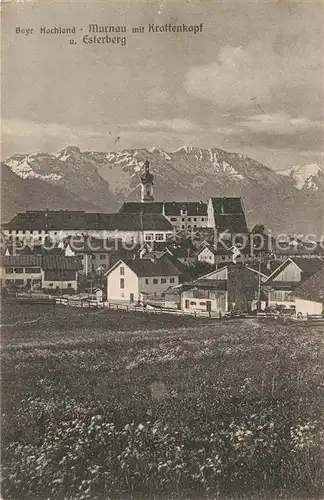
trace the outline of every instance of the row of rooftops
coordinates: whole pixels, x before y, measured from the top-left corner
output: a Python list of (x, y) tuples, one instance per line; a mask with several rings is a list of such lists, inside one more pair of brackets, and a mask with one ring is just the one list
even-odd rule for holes
[[(202, 201), (194, 202), (175, 202), (125, 202), (117, 213), (91, 213), (83, 211), (59, 210), (39, 210), (22, 212), (15, 215), (10, 222), (3, 224), (3, 229), (12, 230), (95, 230), (117, 230), (124, 231), (161, 230), (172, 230), (173, 226), (167, 218), (182, 215), (207, 217), (208, 204)], [(237, 197), (227, 197), (225, 198), (210, 198), (214, 211), (215, 227), (221, 230), (230, 229), (231, 232), (247, 232), (247, 228), (242, 199)]]
[[(294, 262), (303, 273), (302, 283), (293, 283), (294, 287), (294, 295), (307, 300), (324, 301), (324, 261), (319, 258), (312, 259), (294, 258), (286, 261), (277, 267), (272, 273), (265, 267), (261, 268), (261, 273), (265, 278), (264, 285), (274, 286), (280, 289), (286, 289), (287, 282), (274, 281), (274, 279), (290, 262)], [(73, 257), (68, 257), (57, 255), (17, 255), (15, 256), (1, 256), (1, 266), (6, 267), (24, 266), (29, 267), (39, 267), (45, 270), (73, 270), (77, 271), (83, 268), (79, 260)], [(108, 275), (120, 262), (123, 262), (133, 270), (138, 277), (163, 276), (172, 276), (181, 275), (181, 271), (177, 263), (167, 258), (154, 259), (122, 258), (115, 263), (108, 271)], [(222, 280), (212, 279), (203, 276), (191, 282), (182, 284), (185, 287), (214, 288), (221, 289), (225, 288)], [(255, 266), (240, 264), (236, 265), (232, 264), (228, 264), (221, 267), (221, 269), (227, 268), (233, 270), (237, 273), (240, 273), (240, 269), (248, 269), (251, 271), (259, 272)]]
[(61, 255), (15, 255), (13, 256), (0, 256), (0, 265), (3, 267), (39, 267), (45, 270), (73, 270), (77, 271), (82, 269), (82, 265), (80, 262), (80, 260), (74, 257), (68, 257)]
[[(181, 216), (184, 211), (189, 216), (207, 216), (208, 203), (201, 201), (183, 201), (161, 202), (155, 202), (146, 203), (138, 202), (124, 202), (118, 213), (162, 213), (168, 216)], [(240, 214), (244, 213), (243, 200), (239, 197), (211, 197), (210, 199), (215, 213), (232, 215), (233, 214)]]
[(119, 213), (90, 213), (82, 211), (71, 211), (67, 210), (55, 211), (46, 210), (44, 211), (28, 211), (17, 214), (9, 223), (3, 224), (3, 229), (12, 230), (51, 230), (55, 231), (64, 230), (108, 230), (131, 231), (155, 230), (172, 231), (173, 227), (171, 223), (160, 213), (141, 213), (137, 214)]
[(158, 213), (166, 215), (167, 217), (176, 216), (181, 216), (183, 211), (189, 216), (207, 216), (207, 204), (201, 201), (197, 202), (177, 202), (151, 202), (147, 203), (137, 202), (124, 202), (122, 206), (119, 211), (119, 213), (127, 213), (131, 214), (144, 213)]

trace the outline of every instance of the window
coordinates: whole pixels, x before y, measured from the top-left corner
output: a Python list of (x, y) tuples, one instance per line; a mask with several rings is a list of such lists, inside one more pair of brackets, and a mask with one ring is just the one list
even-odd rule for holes
[(196, 222), (197, 220), (197, 218), (193, 218), (193, 221)]
[(123, 276), (124, 276), (125, 272), (125, 269), (122, 265), (120, 268), (120, 275)]
[(155, 238), (154, 237), (153, 233), (147, 233), (145, 236), (145, 240), (147, 241), (151, 241)]
[(120, 281), (120, 288), (123, 289), (124, 289), (124, 278), (121, 278)]
[(191, 227), (191, 225), (188, 225), (189, 230)]
[(200, 302), (199, 305), (202, 306), (206, 306), (206, 302)]
[(22, 274), (24, 272), (24, 268), (20, 267), (18, 267), (14, 269), (15, 273), (20, 274)]
[(145, 284), (148, 285), (149, 283), (149, 279), (146, 278), (145, 280)]
[(188, 309), (189, 307), (189, 300), (185, 300), (185, 308)]
[(182, 218), (182, 222), (186, 221), (185, 220), (185, 218)]
[(182, 225), (182, 229), (185, 229), (185, 225)]
[(196, 302), (195, 301), (191, 301), (190, 304), (191, 305), (196, 305)]
[(99, 256), (100, 260), (102, 260), (106, 259), (106, 254), (100, 254), (100, 258)]
[(176, 217), (172, 217), (169, 219), (173, 222), (176, 222), (177, 220), (177, 218)]
[(8, 279), (6, 279), (5, 282), (6, 285), (8, 285), (14, 282), (12, 281), (14, 280)]
[(41, 271), (42, 270), (38, 267), (36, 267), (32, 268), (34, 267), (28, 268), (29, 267), (25, 268), (25, 273), (30, 273), (28, 274), (36, 273), (40, 273)]
[(22, 279), (18, 279), (14, 280), (15, 284), (18, 285), (23, 285), (24, 284), (24, 280)]
[(48, 287), (49, 285), (49, 287), (53, 287), (53, 283), (49, 283)]
[(13, 268), (5, 268), (5, 273), (8, 274), (12, 274), (13, 272)]
[(196, 224), (192, 227), (195, 229), (197, 229), (197, 225)]
[(167, 282), (166, 278), (161, 278), (161, 283), (166, 284), (164, 283), (168, 283)]
[(73, 287), (72, 286), (71, 282), (70, 284), (69, 282), (67, 286), (69, 287), (67, 288), (69, 288)]
[(191, 217), (190, 218), (189, 216), (188, 221), (191, 221)]
[(170, 279), (170, 283), (174, 283), (175, 282), (175, 278), (171, 277)]
[(205, 220), (204, 217), (201, 217), (201, 221), (203, 222)]
[(157, 278), (153, 278), (153, 284), (158, 284), (158, 279)]
[(156, 240), (159, 241), (163, 241), (164, 237), (163, 233), (156, 233)]

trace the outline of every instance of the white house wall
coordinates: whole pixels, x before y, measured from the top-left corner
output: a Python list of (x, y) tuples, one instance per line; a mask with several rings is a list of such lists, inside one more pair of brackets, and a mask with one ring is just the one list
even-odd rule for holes
[[(123, 263), (120, 263), (116, 268), (111, 271), (107, 277), (107, 301), (130, 301), (130, 294), (132, 293), (134, 297), (134, 301), (138, 301), (140, 299), (139, 290), (139, 281), (137, 275), (127, 266)], [(124, 289), (120, 288), (120, 280), (122, 277), (124, 280)], [(124, 275), (120, 275), (120, 269), (122, 266), (124, 269)]]
[(219, 312), (224, 313), (226, 312), (228, 307), (227, 292), (211, 292), (211, 297), (215, 298), (202, 298), (192, 297), (192, 290), (182, 291), (181, 298), (181, 309), (185, 312), (192, 311), (207, 311), (207, 302), (210, 302), (211, 306), (211, 311), (219, 313)]
[(320, 302), (317, 302), (296, 298), (295, 302), (296, 306), (296, 314), (298, 315), (302, 314), (303, 316), (312, 315), (320, 315), (323, 313), (324, 309), (324, 304)]
[[(162, 295), (170, 286), (174, 286), (179, 284), (179, 276), (157, 276), (153, 277), (139, 277), (139, 291), (153, 297), (158, 297)], [(163, 283), (160, 281), (165, 279), (167, 283)], [(157, 280), (159, 283), (153, 283), (153, 280)], [(172, 278), (174, 281), (170, 282)], [(145, 283), (147, 279), (148, 283)]]
[(291, 262), (278, 274), (278, 275), (273, 278), (273, 281), (295, 282), (300, 282), (301, 280), (301, 272), (297, 265), (295, 263)]
[(203, 262), (204, 262), (215, 265), (215, 261), (216, 262), (214, 253), (208, 248), (204, 248), (198, 255), (198, 261)]
[(53, 280), (49, 281), (43, 280), (42, 283), (42, 288), (47, 289), (53, 289), (51, 290), (60, 289), (60, 290), (73, 289), (75, 292), (77, 289), (77, 280), (62, 281), (58, 280), (59, 281)]

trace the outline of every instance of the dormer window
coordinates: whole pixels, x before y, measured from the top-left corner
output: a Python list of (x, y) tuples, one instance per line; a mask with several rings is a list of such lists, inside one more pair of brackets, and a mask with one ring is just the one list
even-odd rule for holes
[(187, 213), (187, 207), (186, 206), (182, 206), (181, 209), (181, 215), (186, 215)]

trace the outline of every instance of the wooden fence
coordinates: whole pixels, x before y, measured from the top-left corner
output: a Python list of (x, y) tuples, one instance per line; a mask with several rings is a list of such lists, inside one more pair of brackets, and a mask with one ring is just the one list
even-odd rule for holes
[(149, 314), (171, 314), (181, 316), (188, 315), (196, 317), (200, 317), (219, 318), (219, 313), (203, 311), (189, 311), (187, 312), (177, 309), (161, 307), (156, 308), (148, 305), (147, 306), (132, 304), (121, 303), (99, 302), (92, 300), (79, 300), (71, 298), (65, 298), (59, 297), (55, 299), (56, 304), (60, 304), (70, 306), (82, 308), (92, 308), (113, 310), (128, 311), (143, 312)]

